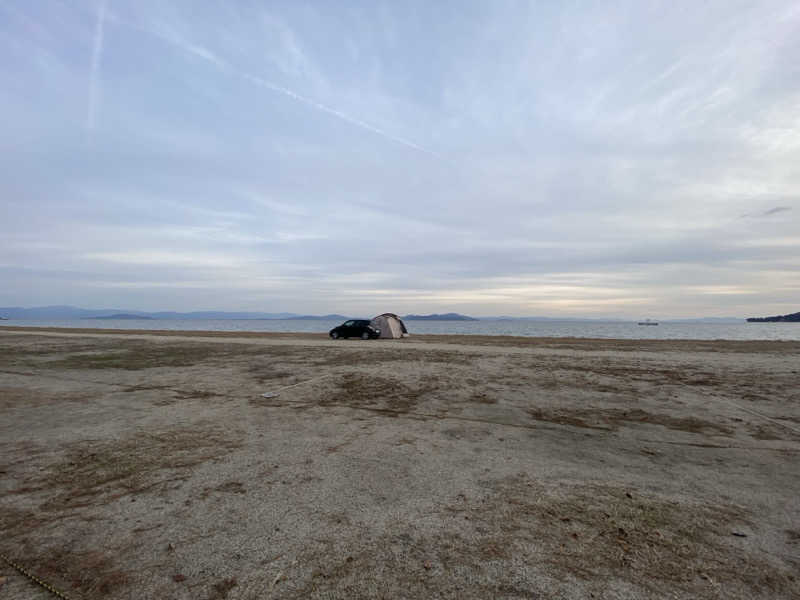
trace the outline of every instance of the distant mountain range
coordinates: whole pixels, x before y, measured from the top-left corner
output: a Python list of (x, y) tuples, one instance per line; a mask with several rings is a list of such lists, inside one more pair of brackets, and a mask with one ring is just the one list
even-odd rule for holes
[(800, 322), (800, 312), (790, 314), (768, 317), (755, 317), (746, 319), (749, 322)]
[[(210, 311), (178, 312), (170, 311), (152, 312), (116, 309), (88, 309), (59, 305), (32, 308), (16, 307), (0, 307), (0, 316), (10, 319), (39, 320), (64, 320), (81, 319), (104, 320), (169, 319), (173, 320), (198, 319), (282, 320), (287, 319), (310, 320), (346, 320), (354, 317), (339, 314), (311, 315), (284, 312), (278, 313)], [(402, 319), (415, 320), (473, 321), (478, 319), (454, 313), (415, 315), (407, 315)]]
[[(492, 320), (554, 322), (579, 322), (608, 323), (612, 322), (623, 323), (628, 323), (637, 321), (637, 319), (607, 318), (565, 317), (545, 317), (541, 316), (523, 317), (499, 316), (497, 317), (481, 317), (480, 320)], [(665, 323), (741, 323), (745, 319), (737, 317), (701, 317), (699, 318), (661, 319), (658, 322)]]
[[(308, 315), (286, 312), (243, 312), (209, 311), (180, 312), (170, 311), (151, 312), (119, 309), (88, 309), (59, 305), (30, 308), (18, 307), (0, 307), (0, 317), (12, 320), (32, 320), (115, 319), (131, 320), (140, 319), (162, 319), (179, 320), (190, 319), (213, 320), (235, 319), (244, 320), (283, 320), (287, 319), (344, 321), (355, 317), (338, 314)], [(560, 322), (631, 322), (637, 319), (562, 317), (544, 317), (540, 316), (524, 317), (501, 316), (476, 318), (452, 312), (449, 313), (421, 315), (409, 314), (400, 318), (410, 321), (491, 321), (495, 320)], [(661, 319), (662, 323), (670, 322), (679, 323), (729, 323), (742, 322), (743, 318), (723, 317), (705, 317), (707, 318)], [(753, 321), (797, 321), (798, 312), (793, 315), (747, 319)]]
[(120, 314), (114, 314), (107, 316), (86, 317), (87, 319), (106, 320), (104, 319), (113, 320), (153, 320), (153, 317), (138, 315), (122, 313)]
[(52, 319), (56, 320), (65, 319), (95, 319), (99, 318), (110, 319), (114, 318), (133, 319), (142, 318), (157, 319), (286, 319), (304, 317), (298, 314), (285, 312), (277, 313), (211, 311), (179, 312), (170, 311), (152, 312), (118, 309), (86, 309), (61, 305), (30, 308), (16, 307), (0, 307), (0, 315), (9, 319)]
[(284, 318), (296, 320), (341, 320), (343, 321), (353, 318), (338, 314), (329, 314), (327, 315), (318, 316), (312, 315), (301, 315), (290, 317), (284, 317)]
[(417, 315), (411, 314), (400, 317), (405, 320), (425, 320), (448, 321), (475, 321), (480, 320), (475, 318), (455, 313), (447, 313), (443, 314)]

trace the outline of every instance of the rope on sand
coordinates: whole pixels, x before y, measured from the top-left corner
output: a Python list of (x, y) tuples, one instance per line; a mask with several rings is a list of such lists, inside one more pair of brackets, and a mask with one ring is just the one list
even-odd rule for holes
[(800, 430), (797, 429), (783, 422), (770, 417), (756, 411), (740, 405), (732, 401), (727, 400), (728, 403), (741, 410), (752, 414), (766, 420), (781, 426), (799, 435), (800, 435)]
[(18, 571), (27, 578), (45, 589), (62, 600), (71, 600), (68, 596), (56, 588), (40, 579), (20, 565), (11, 560), (4, 554), (0, 553), (0, 558), (1, 558), (12, 567)]
[[(800, 435), (800, 430), (786, 423), (744, 406), (726, 398), (718, 396), (705, 396), (715, 400), (719, 400), (742, 411), (747, 412), (762, 419), (783, 427), (786, 429), (791, 431), (796, 434)], [(681, 384), (688, 389), (693, 389), (686, 384)]]
[(332, 373), (325, 375), (321, 376), (289, 385), (278, 388), (273, 391), (263, 393), (261, 397), (270, 398), (277, 397), (281, 391), (301, 385), (303, 385), (315, 381), (337, 375), (336, 373)]

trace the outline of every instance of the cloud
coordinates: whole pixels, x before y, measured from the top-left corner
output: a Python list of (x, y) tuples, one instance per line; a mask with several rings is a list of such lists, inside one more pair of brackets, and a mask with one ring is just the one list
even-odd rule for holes
[(0, 170), (0, 296), (4, 305), (63, 302), (148, 308), (217, 308), (361, 313), (463, 310), (480, 314), (631, 314), (659, 317), (704, 314), (784, 314), (798, 297), (800, 213), (793, 208), (799, 193), (800, 85), (796, 64), (785, 59), (800, 53), (796, 16), (780, 0), (768, 7), (706, 2), (676, 16), (637, 2), (608, 6), (463, 2), (458, 9), (440, 2), (412, 11), (390, 4), (368, 4), (349, 10), (324, 4), (283, 3), (264, 8), (251, 3), (139, 2), (0, 6), (0, 66), (8, 84), (0, 90), (0, 108), (5, 122)]
[(232, 70), (240, 77), (257, 85), (286, 96), (315, 109), (333, 116), (355, 126), (371, 132), (388, 140), (405, 146), (439, 159), (444, 159), (439, 153), (429, 150), (410, 140), (387, 132), (364, 121), (311, 99), (296, 93), (289, 89), (275, 84), (263, 78), (248, 73)]
[(792, 208), (788, 206), (777, 206), (766, 210), (742, 214), (740, 218), (761, 218), (785, 212), (792, 210)]
[(173, 32), (165, 33), (163, 25), (158, 29), (136, 28), (207, 62), (254, 85), (282, 95), (313, 109), (332, 116), (349, 124), (370, 132), (392, 142), (399, 144), (441, 160), (445, 160), (443, 156), (438, 153), (404, 137), (396, 135), (354, 116), (310, 98), (255, 74), (239, 69), (213, 52), (197, 44), (188, 41)]
[(98, 7), (94, 37), (92, 48), (90, 71), (90, 78), (87, 113), (87, 129), (90, 131), (94, 129), (96, 124), (96, 115), (99, 108), (99, 83), (101, 62), (104, 42), (104, 31), (106, 16), (107, 0), (100, 0)]
[(101, 252), (87, 254), (82, 257), (90, 261), (98, 261), (124, 265), (138, 265), (148, 267), (172, 267), (187, 268), (210, 267), (214, 268), (221, 267), (235, 267), (238, 263), (237, 259), (223, 256), (218, 253), (199, 254), (177, 253), (172, 251), (147, 250), (143, 251)]
[(767, 216), (775, 214), (782, 212), (791, 210), (791, 207), (783, 206), (778, 206), (765, 211), (760, 215), (763, 216)]

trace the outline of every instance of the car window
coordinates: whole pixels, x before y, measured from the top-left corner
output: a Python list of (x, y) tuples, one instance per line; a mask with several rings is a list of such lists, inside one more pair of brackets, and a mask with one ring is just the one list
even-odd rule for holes
[(347, 326), (352, 326), (354, 325), (354, 321), (347, 321), (342, 325)]

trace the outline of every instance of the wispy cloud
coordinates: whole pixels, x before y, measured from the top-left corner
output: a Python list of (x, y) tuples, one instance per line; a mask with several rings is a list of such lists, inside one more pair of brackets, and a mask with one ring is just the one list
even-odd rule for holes
[(238, 75), (254, 84), (284, 95), (313, 108), (328, 114), (394, 142), (427, 154), (436, 158), (443, 159), (441, 155), (418, 144), (408, 139), (391, 134), (386, 131), (338, 110), (296, 93), (289, 89), (273, 83), (261, 77), (244, 72), (235, 71)]
[(445, 158), (440, 154), (404, 137), (396, 135), (363, 120), (277, 84), (265, 78), (240, 69), (205, 47), (186, 40), (173, 32), (158, 31), (151, 28), (136, 27), (137, 30), (147, 33), (185, 52), (201, 59), (218, 68), (243, 79), (257, 86), (282, 95), (311, 108), (329, 115), (395, 143), (399, 144), (442, 160)]
[(88, 260), (92, 260), (129, 265), (139, 265), (164, 267), (169, 266), (177, 266), (183, 268), (220, 267), (234, 267), (240, 263), (237, 259), (213, 253), (202, 254), (198, 253), (185, 253), (163, 250), (138, 250), (136, 251), (127, 251), (87, 253), (82, 257)]
[(87, 129), (90, 131), (94, 130), (99, 106), (99, 82), (101, 62), (104, 42), (104, 32), (106, 16), (107, 0), (100, 0), (98, 7), (93, 45), (91, 58), (90, 73), (89, 92), (87, 112)]
[(792, 207), (786, 206), (777, 206), (764, 211), (760, 211), (747, 213), (741, 215), (741, 218), (761, 218), (770, 216), (784, 212), (790, 211)]
[(767, 216), (791, 210), (791, 207), (783, 206), (778, 206), (765, 211), (762, 214), (762, 216)]

